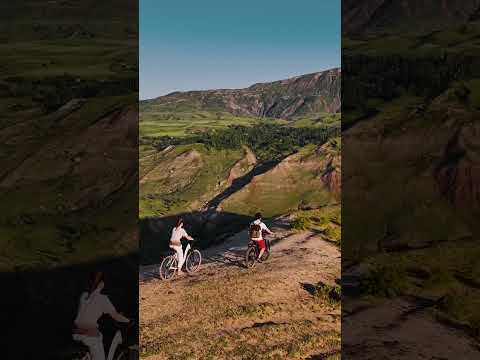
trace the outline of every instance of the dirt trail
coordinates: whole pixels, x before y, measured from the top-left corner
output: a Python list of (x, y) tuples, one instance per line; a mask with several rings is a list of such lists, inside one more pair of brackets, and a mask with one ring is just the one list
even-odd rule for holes
[(355, 295), (345, 297), (351, 284), (356, 287), (354, 278), (364, 270), (355, 270), (342, 273), (344, 296), (342, 303), (342, 352), (347, 358), (362, 359), (467, 359), (480, 359), (480, 348), (477, 342), (462, 329), (458, 329), (438, 321), (435, 316), (433, 311), (435, 300), (421, 298), (417, 296), (403, 297), (392, 299), (375, 299), (362, 298)]
[(247, 235), (245, 231), (237, 234), (222, 244), (203, 252), (205, 261), (198, 273), (181, 277), (169, 282), (164, 282), (153, 276), (159, 265), (141, 267), (140, 305), (142, 356), (151, 360), (164, 359), (234, 359), (294, 358), (305, 359), (311, 356), (337, 353), (340, 348), (340, 307), (338, 303), (331, 303), (307, 291), (320, 281), (333, 285), (340, 274), (340, 252), (336, 246), (323, 240), (318, 234), (307, 232), (294, 232), (286, 228), (280, 220), (271, 228), (275, 233), (271, 249), (271, 255), (267, 262), (258, 264), (252, 269), (245, 269), (244, 262)]
[(356, 359), (452, 359), (480, 359), (480, 350), (473, 340), (462, 331), (447, 326), (435, 320), (427, 307), (423, 308), (416, 303), (407, 299), (397, 299), (371, 307), (360, 302), (352, 310), (352, 314), (344, 313), (342, 323), (344, 331), (342, 334), (344, 355)]

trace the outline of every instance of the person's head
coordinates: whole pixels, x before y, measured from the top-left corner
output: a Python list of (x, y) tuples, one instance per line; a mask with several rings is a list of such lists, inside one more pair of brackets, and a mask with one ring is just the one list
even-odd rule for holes
[(262, 218), (262, 214), (259, 212), (258, 211), (255, 215), (255, 220), (261, 220)]
[(175, 226), (177, 228), (179, 228), (183, 226), (183, 220), (180, 216), (180, 218), (178, 218)]
[(103, 272), (99, 271), (96, 271), (91, 274), (88, 285), (88, 289), (89, 293), (91, 293), (96, 290), (99, 286), (104, 286), (104, 276)]

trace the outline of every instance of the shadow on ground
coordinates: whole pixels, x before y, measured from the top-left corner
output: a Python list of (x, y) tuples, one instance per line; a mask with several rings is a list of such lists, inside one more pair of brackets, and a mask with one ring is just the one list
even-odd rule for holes
[(251, 222), (253, 218), (248, 216), (225, 212), (192, 212), (170, 216), (155, 218), (149, 218), (140, 220), (140, 265), (146, 265), (159, 263), (163, 257), (169, 253), (169, 246), (168, 246), (172, 228), (179, 217), (183, 218), (186, 231), (197, 240), (196, 245), (202, 249), (220, 243), (230, 236), (231, 236), (245, 228)]

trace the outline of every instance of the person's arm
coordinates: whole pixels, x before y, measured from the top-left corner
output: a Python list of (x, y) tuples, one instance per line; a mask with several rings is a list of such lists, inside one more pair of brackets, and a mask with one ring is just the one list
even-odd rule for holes
[(130, 319), (129, 319), (120, 313), (118, 312), (114, 312), (116, 313), (110, 314), (114, 320), (119, 321), (117, 322), (129, 323), (130, 321)]
[(122, 314), (117, 311), (114, 306), (111, 302), (109, 298), (105, 295), (105, 306), (104, 313), (106, 313), (110, 315), (114, 320), (119, 322), (128, 323), (130, 322), (130, 320)]
[(194, 239), (190, 236), (188, 234), (184, 228), (183, 230), (184, 234), (182, 235), (190, 241), (193, 241)]
[(263, 231), (264, 229), (268, 234), (272, 235), (274, 233), (263, 223), (262, 222), (263, 227)]

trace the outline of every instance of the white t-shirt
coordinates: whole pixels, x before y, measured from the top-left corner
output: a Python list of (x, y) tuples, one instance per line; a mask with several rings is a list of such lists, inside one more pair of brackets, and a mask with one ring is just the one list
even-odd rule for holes
[(172, 230), (172, 232), (170, 240), (170, 245), (176, 246), (181, 245), (181, 244), (180, 240), (184, 237), (187, 237), (188, 235), (184, 228), (183, 227), (179, 228), (174, 227)]
[(263, 240), (263, 231), (265, 231), (269, 233), (271, 232), (265, 224), (260, 220), (255, 220), (255, 221), (250, 224), (253, 225), (260, 225), (261, 230), (260, 231), (260, 236), (256, 238), (252, 238), (252, 240)]
[(77, 316), (74, 324), (80, 328), (98, 328), (98, 320), (102, 315), (107, 314), (111, 315), (116, 313), (116, 310), (109, 298), (105, 295), (100, 293), (103, 288), (99, 287), (89, 295), (87, 291), (81, 294)]

